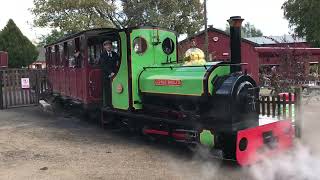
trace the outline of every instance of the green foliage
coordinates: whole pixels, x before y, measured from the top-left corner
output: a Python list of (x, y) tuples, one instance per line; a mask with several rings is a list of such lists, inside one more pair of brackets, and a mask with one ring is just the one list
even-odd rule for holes
[(108, 27), (112, 26), (110, 21), (100, 16), (97, 12), (100, 8), (108, 9), (111, 8), (108, 1), (100, 0), (42, 0), (34, 0), (34, 7), (31, 11), (35, 17), (34, 24), (39, 27), (44, 27), (59, 28), (63, 31), (70, 33), (92, 28)]
[(201, 28), (203, 24), (203, 11), (202, 4), (197, 0), (85, 0), (34, 0), (34, 7), (31, 11), (35, 17), (34, 24), (39, 27), (45, 27), (58, 28), (65, 32), (75, 32), (86, 29), (104, 27), (112, 27), (121, 28), (140, 25), (156, 25), (174, 30), (181, 34), (186, 33), (193, 34)]
[(256, 28), (255, 27), (255, 26), (251, 24), (248, 21), (246, 24), (245, 23), (243, 27), (242, 25), (242, 30), (246, 38), (247, 37), (259, 37), (263, 36), (263, 35), (262, 31)]
[(24, 67), (29, 65), (35, 61), (38, 55), (38, 52), (36, 48), (28, 38), (24, 36), (20, 30), (16, 25), (12, 19), (10, 19), (7, 24), (5, 28), (0, 32), (0, 51), (7, 51), (9, 56), (9, 67), (12, 68), (21, 68), (23, 65)]
[[(243, 25), (242, 26), (241, 30), (241, 34), (243, 38), (256, 37), (262, 37), (263, 35), (262, 31), (259, 29), (258, 29), (253, 25), (248, 22)], [(226, 27), (225, 32), (230, 33), (230, 29), (229, 24), (226, 24)]]
[(318, 18), (320, 15), (320, 10), (319, 12), (320, 5), (320, 1), (318, 0), (285, 0), (287, 1), (283, 4), (282, 9), (284, 10), (284, 14), (285, 18), (289, 20), (290, 27), (292, 28), (299, 37), (306, 37), (307, 41), (312, 43), (314, 45), (319, 47), (320, 45), (320, 18)]
[(39, 44), (38, 42), (38, 47), (44, 47), (45, 45), (53, 43), (65, 36), (65, 33), (63, 31), (59, 31), (55, 29), (53, 30), (52, 30), (50, 34), (46, 35), (43, 35), (40, 39)]
[(128, 20), (127, 24), (130, 26), (135, 26), (143, 24), (146, 25), (157, 25), (171, 29), (175, 30), (181, 34), (186, 33), (190, 36), (200, 29), (203, 25), (203, 5), (197, 0), (126, 0), (122, 2), (123, 6), (123, 11), (126, 15)]

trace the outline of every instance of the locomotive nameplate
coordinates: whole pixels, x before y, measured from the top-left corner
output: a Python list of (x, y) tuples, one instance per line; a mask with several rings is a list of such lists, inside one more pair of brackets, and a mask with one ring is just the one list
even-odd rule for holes
[(154, 79), (154, 84), (157, 86), (180, 86), (182, 85), (182, 81), (180, 80), (176, 80), (160, 79), (156, 79), (155, 81)]

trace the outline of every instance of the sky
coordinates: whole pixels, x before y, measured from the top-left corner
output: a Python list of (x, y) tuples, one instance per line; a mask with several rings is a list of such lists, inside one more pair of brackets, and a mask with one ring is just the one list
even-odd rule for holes
[[(249, 22), (262, 31), (266, 36), (275, 35), (281, 35), (288, 34), (290, 31), (288, 27), (288, 21), (283, 18), (283, 12), (280, 8), (285, 0), (208, 0), (208, 24), (221, 29), (225, 29), (226, 21), (230, 16), (242, 16), (246, 22)], [(10, 18), (13, 19), (24, 35), (34, 42), (42, 35), (49, 33), (49, 29), (37, 28), (33, 27), (33, 16), (30, 12), (29, 9), (33, 7), (33, 0), (0, 0), (0, 30), (4, 27)]]

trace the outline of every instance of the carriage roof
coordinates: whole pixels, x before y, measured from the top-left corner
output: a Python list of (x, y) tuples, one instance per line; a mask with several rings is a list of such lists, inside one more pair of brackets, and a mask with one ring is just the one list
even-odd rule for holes
[(72, 34), (66, 36), (60, 39), (53, 43), (48, 44), (44, 47), (46, 48), (49, 46), (55, 45), (57, 44), (68, 40), (82, 35), (89, 36), (91, 36), (103, 34), (109, 32), (116, 32), (127, 31), (131, 31), (135, 29), (142, 29), (155, 28), (163, 30), (172, 32), (176, 34), (176, 32), (169, 29), (163, 28), (156, 26), (143, 26), (141, 27), (132, 27), (123, 29), (109, 28), (99, 28), (86, 30)]

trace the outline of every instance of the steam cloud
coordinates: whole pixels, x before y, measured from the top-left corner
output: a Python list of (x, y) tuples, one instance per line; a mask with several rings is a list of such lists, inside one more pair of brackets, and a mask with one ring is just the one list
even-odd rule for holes
[(208, 155), (208, 152), (202, 149), (199, 149), (192, 159), (181, 159), (177, 160), (167, 159), (168, 165), (172, 170), (175, 178), (173, 179), (184, 179), (188, 180), (192, 179), (217, 180), (283, 180), (320, 180), (320, 143), (319, 139), (320, 131), (319, 132), (320, 124), (319, 118), (320, 112), (320, 102), (316, 99), (307, 103), (302, 103), (304, 104), (301, 116), (303, 117), (303, 121), (302, 140), (295, 142), (295, 147), (287, 152), (285, 152), (273, 157), (265, 157), (262, 162), (257, 163), (249, 167), (237, 167), (225, 165), (221, 161), (208, 158), (202, 158)]
[(261, 163), (256, 164), (249, 168), (249, 170), (255, 180), (313, 180), (320, 179), (320, 159), (311, 153), (309, 149), (302, 144), (298, 143), (296, 147), (290, 152), (277, 156), (273, 157), (270, 159), (265, 158)]

